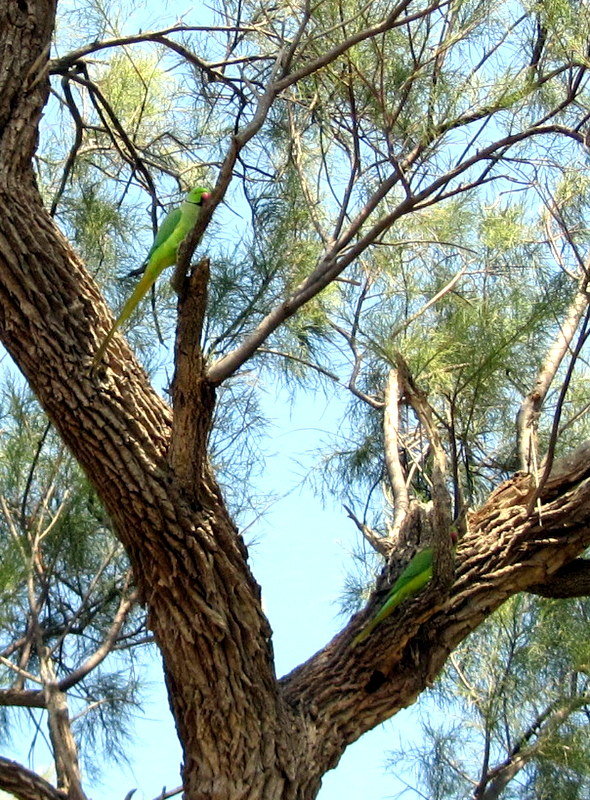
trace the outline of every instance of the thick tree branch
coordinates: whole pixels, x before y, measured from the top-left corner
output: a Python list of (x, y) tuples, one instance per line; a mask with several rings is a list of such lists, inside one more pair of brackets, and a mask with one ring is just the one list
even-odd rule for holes
[[(527, 514), (527, 504), (534, 491), (533, 477), (519, 475), (499, 487), (482, 507), (470, 517), (468, 530), (458, 546), (456, 579), (447, 599), (437, 600), (436, 594), (428, 590), (400, 607), (390, 619), (372, 634), (372, 648), (350, 650), (349, 643), (366, 618), (365, 611), (356, 616), (348, 627), (315, 656), (283, 679), (283, 688), (287, 699), (298, 707), (314, 709), (315, 757), (329, 760), (337, 758), (344, 740), (350, 742), (412, 701), (434, 678), (453, 649), (496, 608), (512, 595), (547, 582), (590, 544), (590, 442), (565, 459), (557, 463), (543, 491), (543, 525)], [(313, 688), (319, 685), (333, 687), (323, 692), (320, 701)], [(338, 736), (333, 734), (338, 719)]]
[(44, 684), (43, 691), (48, 718), (48, 724), (58, 782), (58, 786), (67, 792), (68, 800), (87, 800), (82, 786), (77, 747), (72, 731), (72, 727), (66, 695), (59, 688), (56, 680), (54, 667), (48, 649), (41, 645), (40, 662), (40, 669)]
[(450, 495), (446, 486), (447, 460), (440, 433), (434, 421), (434, 414), (425, 393), (417, 387), (408, 366), (400, 353), (396, 353), (396, 360), (402, 396), (411, 405), (425, 432), (433, 454), (433, 465), (431, 477), (431, 489), (432, 509), (431, 520), (433, 535), (434, 560), (433, 569), (433, 578), (440, 588), (446, 589), (452, 580), (454, 566), (453, 543), (449, 534), (452, 520)]
[(559, 599), (590, 596), (590, 560), (584, 559), (574, 559), (547, 578), (543, 583), (530, 586), (527, 590), (531, 593), (549, 598)]
[(20, 800), (69, 800), (68, 795), (64, 792), (54, 787), (37, 774), (29, 770), (20, 764), (0, 756), (0, 788), (4, 791), (8, 792)]
[[(148, 383), (120, 336), (113, 340), (108, 367), (97, 383), (82, 365), (95, 350), (97, 333), (109, 316), (98, 291), (44, 208), (30, 167), (37, 122), (48, 88), (42, 81), (28, 94), (3, 91), (2, 79), (11, 74), (0, 69), (0, 117), (13, 97), (0, 138), (0, 334), (58, 430), (98, 488), (131, 561), (140, 596), (149, 602), (149, 622), (161, 651), (180, 737), (185, 746), (184, 780), (187, 797), (230, 795), (237, 769), (254, 793), (273, 783), (272, 796), (280, 796), (287, 775), (296, 773), (302, 750), (296, 724), (289, 726), (290, 747), (276, 692), (269, 627), (262, 612), (259, 589), (248, 568), (245, 547), (228, 514), (207, 460), (203, 459), (197, 496), (189, 497), (168, 463), (171, 424), (170, 410)], [(31, 60), (46, 52), (53, 21), (48, 7), (38, 0), (25, 6), (39, 11), (39, 19), (17, 29), (31, 40), (18, 50), (19, 69), (27, 71)], [(219, 712), (224, 702), (241, 724), (228, 726), (228, 715)], [(0, 38), (13, 29), (0, 10)], [(259, 768), (271, 752), (278, 754), (271, 771)], [(11, 15), (20, 14), (17, 2), (9, 1)], [(31, 128), (23, 136), (21, 125)]]
[(203, 473), (202, 456), (206, 451), (208, 436), (214, 409), (214, 393), (209, 383), (203, 379), (203, 358), (201, 348), (201, 336), (207, 301), (207, 286), (209, 278), (209, 260), (203, 257), (194, 268), (191, 274), (184, 280), (178, 300), (178, 319), (175, 354), (176, 358), (175, 372), (171, 387), (171, 393), (174, 412), (169, 453), (170, 465), (173, 473), (190, 497), (194, 497)]
[(35, 690), (16, 688), (18, 689), (11, 688), (9, 689), (0, 689), (0, 706), (22, 707), (31, 708), (45, 708), (46, 704), (43, 694), (41, 690)]
[[(84, 368), (108, 315), (97, 289), (43, 207), (30, 164), (37, 136), (36, 126), (47, 92), (46, 71), (53, 7), (42, 0), (7, 0), (10, 16), (0, 7), (0, 37), (11, 36), (11, 63), (0, 74), (0, 334), (59, 431), (99, 491), (133, 566), (136, 584), (149, 609), (149, 625), (161, 650), (172, 709), (184, 750), (183, 779), (187, 798), (279, 797), (290, 800), (313, 797), (326, 770), (335, 765), (347, 744), (409, 703), (435, 678), (452, 649), (510, 595), (548, 582), (590, 542), (590, 448), (583, 448), (555, 468), (542, 488), (543, 524), (526, 510), (534, 489), (530, 476), (519, 475), (498, 488), (473, 516), (457, 554), (458, 571), (448, 594), (435, 585), (401, 607), (373, 634), (370, 647), (351, 649), (349, 643), (364, 621), (366, 610), (319, 653), (276, 685), (269, 626), (262, 611), (259, 589), (249, 569), (245, 546), (229, 515), (204, 449), (214, 392), (203, 378), (199, 343), (206, 284), (205, 267), (191, 278), (181, 303), (176, 376), (173, 392), (175, 417), (149, 384), (120, 337), (113, 343), (108, 368), (98, 384)], [(581, 141), (580, 133), (554, 124), (514, 133), (472, 154), (419, 190), (404, 174), (445, 131), (443, 126), (427, 135), (406, 159), (386, 161), (388, 173), (358, 214), (327, 249), (310, 275), (229, 358), (213, 366), (208, 376), (214, 385), (237, 370), (269, 334), (338, 275), (405, 214), (477, 185), (452, 183), (477, 163), (480, 184), (510, 146), (534, 136), (555, 132)], [(261, 130), (279, 93), (312, 70), (327, 66), (324, 56), (298, 65), (295, 50), (286, 42), (275, 57), (274, 68), (244, 127), (241, 108), (211, 204), (193, 234), (195, 243), (228, 188), (243, 147)], [(416, 411), (435, 446), (433, 483), (437, 541), (448, 520), (444, 457), (426, 399), (407, 381)], [(380, 204), (398, 184), (406, 192), (404, 200), (375, 219)], [(44, 702), (58, 712), (60, 698), (48, 690)], [(187, 438), (178, 432), (186, 411)], [(56, 689), (52, 674), (46, 675), (48, 689)], [(344, 49), (327, 51), (334, 60)]]

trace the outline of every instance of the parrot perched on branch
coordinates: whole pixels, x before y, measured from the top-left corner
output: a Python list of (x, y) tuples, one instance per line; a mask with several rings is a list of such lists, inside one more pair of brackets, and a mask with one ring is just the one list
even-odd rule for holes
[(158, 230), (151, 248), (147, 256), (147, 265), (143, 275), (131, 295), (125, 303), (118, 317), (100, 346), (91, 364), (92, 373), (102, 358), (113, 336), (119, 327), (127, 321), (163, 269), (176, 263), (177, 255), (179, 246), (193, 228), (198, 220), (202, 205), (210, 196), (209, 190), (201, 187), (195, 187), (189, 192), (181, 205), (167, 214)]
[[(388, 617), (404, 600), (420, 592), (432, 578), (433, 570), (433, 548), (429, 547), (417, 553), (410, 561), (392, 586), (383, 605), (375, 615), (352, 641), (351, 646), (354, 647), (366, 639), (378, 624)], [(457, 539), (457, 532), (453, 529), (450, 535), (455, 546)]]

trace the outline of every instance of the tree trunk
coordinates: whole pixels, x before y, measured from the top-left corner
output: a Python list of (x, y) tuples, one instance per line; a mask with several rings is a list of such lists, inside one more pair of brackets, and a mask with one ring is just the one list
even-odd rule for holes
[(500, 487), (470, 520), (468, 533), (457, 550), (457, 577), (447, 598), (428, 590), (404, 606), (359, 648), (351, 649), (348, 644), (372, 610), (361, 612), (330, 644), (280, 682), (275, 678), (269, 627), (261, 609), (259, 588), (248, 568), (246, 548), (227, 511), (206, 457), (206, 436), (214, 406), (214, 391), (196, 369), (189, 413), (178, 434), (193, 457), (191, 470), (171, 445), (172, 412), (154, 391), (121, 336), (115, 336), (102, 369), (92, 378), (88, 367), (112, 320), (94, 283), (44, 208), (31, 167), (38, 122), (47, 94), (47, 52), (56, 8), (49, 0), (6, 0), (0, 11), (0, 334), (5, 345), (31, 385), (55, 425), (97, 489), (126, 548), (163, 660), (170, 702), (184, 753), (183, 778), (189, 800), (254, 798), (311, 800), (317, 793), (324, 771), (335, 766), (348, 743), (412, 702), (437, 674), (451, 650), (511, 594), (543, 582), (578, 555), (590, 541), (590, 449), (583, 448), (556, 469), (542, 491), (543, 516), (527, 515), (527, 503), (534, 489), (529, 476), (519, 476)]

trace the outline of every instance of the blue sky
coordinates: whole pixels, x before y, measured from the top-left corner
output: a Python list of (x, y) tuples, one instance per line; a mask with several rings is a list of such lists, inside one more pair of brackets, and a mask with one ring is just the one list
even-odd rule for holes
[[(252, 570), (262, 587), (263, 603), (274, 632), (273, 641), (279, 675), (285, 674), (324, 645), (346, 621), (339, 613), (338, 600), (350, 562), (350, 552), (357, 541), (357, 530), (340, 506), (326, 507), (301, 479), (316, 461), (312, 451), (318, 445), (318, 429), (329, 431), (338, 425), (344, 406), (317, 393), (313, 395), (298, 393), (294, 399), (283, 390), (274, 398), (268, 397), (265, 411), (272, 420), (265, 446), (269, 467), (261, 481), (261, 489), (283, 495), (291, 487), (296, 487), (272, 505), (261, 519), (248, 531), (247, 538), (255, 540), (250, 549)], [(130, 769), (109, 769), (103, 783), (92, 793), (95, 798), (120, 795), (137, 785), (136, 800), (151, 800), (165, 784), (169, 789), (179, 784), (178, 767), (180, 752), (158, 667), (154, 665), (150, 671), (150, 702), (146, 706), (144, 719), (137, 723), (137, 739), (130, 754), (133, 761)], [(412, 737), (416, 734), (416, 711), (411, 709), (402, 712), (393, 720), (367, 734), (346, 751), (338, 767), (325, 776), (318, 800), (383, 800), (397, 795), (404, 787), (385, 767), (387, 750), (397, 745), (399, 736)]]
[[(350, 554), (358, 540), (358, 532), (338, 503), (325, 507), (303, 478), (315, 464), (319, 437), (337, 429), (345, 406), (345, 389), (341, 395), (327, 399), (321, 392), (289, 394), (286, 390), (267, 392), (264, 411), (271, 422), (262, 445), (268, 465), (260, 479), (260, 491), (273, 492), (279, 497), (245, 534), (250, 546), (251, 566), (262, 590), (264, 608), (272, 627), (278, 675), (284, 675), (323, 646), (347, 621), (340, 615), (338, 602), (350, 564)], [(144, 707), (129, 735), (128, 765), (102, 761), (99, 765), (99, 779), (84, 783), (92, 800), (123, 798), (130, 789), (137, 788), (133, 800), (152, 800), (166, 787), (171, 790), (180, 784), (179, 768), (181, 753), (167, 699), (158, 656), (151, 658), (143, 674)], [(417, 735), (417, 705), (367, 734), (347, 749), (337, 767), (325, 775), (318, 800), (383, 800), (397, 796), (404, 786), (385, 766), (387, 751)], [(11, 746), (2, 746), (2, 754), (46, 775), (50, 759), (39, 736), (31, 760), (27, 758), (32, 730), (12, 731)], [(413, 783), (412, 775), (401, 775), (406, 782)], [(406, 798), (416, 797), (411, 791)]]
[[(340, 401), (323, 395), (298, 393), (295, 399), (285, 391), (267, 392), (264, 411), (273, 422), (263, 445), (269, 462), (260, 481), (260, 491), (275, 493), (280, 497), (247, 532), (246, 539), (254, 541), (250, 549), (252, 569), (262, 588), (264, 607), (273, 628), (277, 673), (283, 675), (323, 646), (346, 621), (339, 613), (338, 601), (350, 563), (350, 555), (358, 540), (358, 531), (339, 503), (326, 507), (302, 480), (314, 463), (313, 449), (318, 446), (319, 431), (337, 431), (347, 398), (343, 389)], [(145, 713), (138, 717), (129, 750), (130, 765), (117, 767), (105, 763), (100, 782), (87, 784), (92, 798), (123, 798), (130, 789), (137, 787), (136, 800), (155, 798), (165, 785), (169, 790), (179, 784), (180, 751), (166, 697), (159, 664), (156, 658), (147, 671)], [(326, 775), (319, 800), (382, 800), (396, 795), (404, 788), (384, 767), (387, 749), (396, 746), (400, 735), (406, 738), (415, 734), (415, 712), (406, 710), (391, 722), (370, 733), (348, 749), (337, 768)], [(139, 7), (125, 22), (125, 32), (163, 27), (183, 18), (183, 22), (205, 24), (208, 16), (203, 5), (190, 6), (152, 2), (148, 13)], [(22, 743), (29, 740), (24, 737), (6, 755), (24, 761)], [(43, 772), (45, 755), (39, 750), (30, 766)], [(83, 6), (73, 0), (62, 0), (61, 11)], [(87, 41), (81, 36), (78, 46)]]
[[(262, 588), (264, 608), (271, 622), (278, 675), (285, 674), (324, 645), (346, 621), (339, 613), (338, 600), (350, 562), (350, 552), (358, 539), (356, 528), (339, 506), (324, 508), (319, 499), (301, 480), (316, 459), (311, 452), (318, 444), (318, 429), (329, 431), (339, 422), (343, 406), (318, 394), (310, 395), (299, 393), (292, 404), (290, 395), (281, 390), (275, 399), (268, 397), (266, 412), (272, 420), (265, 446), (269, 467), (261, 481), (261, 489), (283, 495), (292, 486), (292, 491), (276, 501), (248, 532), (247, 538), (255, 540), (250, 550), (252, 568)], [(133, 787), (137, 787), (136, 800), (150, 800), (165, 786), (169, 789), (179, 785), (180, 750), (170, 714), (158, 664), (154, 662), (149, 671), (150, 684), (144, 717), (138, 719), (129, 755), (132, 763), (127, 767), (107, 767), (100, 782), (90, 788), (93, 798), (122, 796)], [(416, 713), (410, 709), (366, 735), (348, 749), (337, 768), (326, 775), (318, 800), (383, 800), (397, 795), (404, 787), (385, 767), (387, 750), (396, 746), (399, 736), (414, 736), (416, 731)]]

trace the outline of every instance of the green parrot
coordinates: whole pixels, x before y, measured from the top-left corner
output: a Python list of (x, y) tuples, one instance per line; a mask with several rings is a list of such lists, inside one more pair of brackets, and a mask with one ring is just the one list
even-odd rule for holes
[[(353, 640), (350, 646), (354, 647), (366, 639), (372, 632), (377, 625), (385, 619), (406, 599), (421, 591), (432, 578), (433, 570), (433, 548), (428, 547), (417, 553), (410, 561), (392, 586), (383, 605), (375, 615)], [(450, 534), (454, 545), (457, 540), (457, 533), (453, 529)]]
[(92, 373), (102, 358), (113, 336), (119, 327), (125, 323), (153, 284), (163, 269), (176, 263), (177, 254), (179, 246), (197, 222), (203, 202), (210, 197), (209, 191), (201, 187), (195, 187), (189, 192), (181, 205), (167, 214), (158, 230), (151, 248), (147, 256), (147, 264), (144, 273), (131, 295), (125, 303), (118, 317), (100, 346), (91, 364)]

